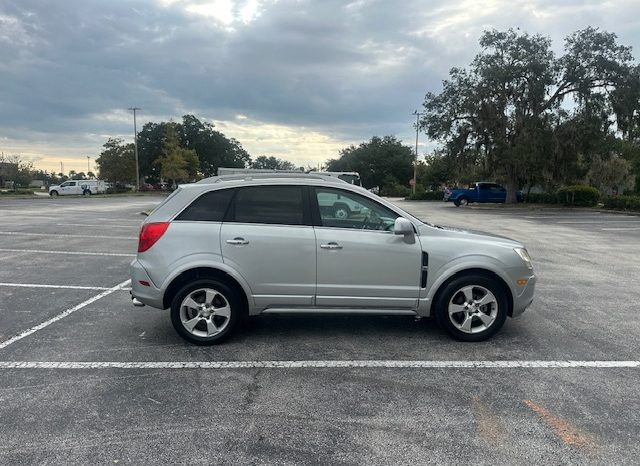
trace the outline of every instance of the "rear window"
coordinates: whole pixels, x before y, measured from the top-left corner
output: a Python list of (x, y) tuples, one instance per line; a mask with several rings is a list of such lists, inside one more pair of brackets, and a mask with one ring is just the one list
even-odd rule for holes
[(248, 187), (239, 189), (234, 202), (235, 206), (234, 221), (242, 223), (253, 223), (299, 225), (304, 224), (303, 192), (301, 186), (262, 186), (258, 187)]
[(225, 213), (227, 209), (233, 193), (232, 189), (209, 191), (202, 195), (194, 201), (183, 212), (179, 214), (176, 220), (193, 221), (212, 221), (219, 222), (223, 220)]

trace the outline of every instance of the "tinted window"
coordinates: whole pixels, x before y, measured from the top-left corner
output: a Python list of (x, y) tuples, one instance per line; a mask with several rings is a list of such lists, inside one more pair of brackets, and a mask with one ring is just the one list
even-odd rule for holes
[(222, 221), (233, 193), (232, 189), (218, 190), (209, 192), (202, 195), (198, 198), (177, 217), (177, 220), (202, 221)]
[(234, 217), (235, 222), (298, 225), (304, 224), (303, 193), (302, 187), (296, 186), (261, 186), (259, 187), (248, 187), (239, 189), (235, 198)]

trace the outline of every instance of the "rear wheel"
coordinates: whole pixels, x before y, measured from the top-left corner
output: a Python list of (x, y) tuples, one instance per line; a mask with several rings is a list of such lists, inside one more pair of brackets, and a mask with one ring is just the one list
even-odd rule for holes
[(213, 279), (201, 279), (188, 284), (181, 289), (174, 297), (171, 307), (171, 320), (176, 331), (186, 340), (197, 345), (210, 345), (220, 342), (231, 333), (240, 317), (241, 311), (241, 301), (236, 292), (223, 282)]
[(471, 274), (461, 276), (448, 283), (442, 291), (436, 304), (436, 318), (441, 327), (458, 340), (475, 342), (488, 339), (501, 329), (506, 319), (508, 302), (506, 294), (503, 288), (496, 280), (484, 275)]

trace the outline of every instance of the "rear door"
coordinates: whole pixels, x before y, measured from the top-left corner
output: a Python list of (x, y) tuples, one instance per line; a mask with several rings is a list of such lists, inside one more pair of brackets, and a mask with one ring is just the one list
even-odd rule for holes
[(253, 186), (237, 188), (232, 204), (221, 229), (221, 248), (224, 262), (241, 274), (250, 286), (257, 306), (262, 307), (293, 306), (311, 306), (315, 292), (316, 276), (316, 246), (314, 230), (310, 223), (307, 188), (303, 186), (287, 185)]
[(497, 184), (488, 184), (491, 202), (505, 202), (506, 198), (506, 192), (505, 188)]

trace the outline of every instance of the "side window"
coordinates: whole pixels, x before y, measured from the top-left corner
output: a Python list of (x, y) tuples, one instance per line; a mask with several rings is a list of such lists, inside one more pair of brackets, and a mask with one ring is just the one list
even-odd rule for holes
[(63, 183), (59, 186), (64, 187), (69, 186), (70, 184), (69, 182), (65, 182)]
[(76, 184), (76, 182), (67, 182), (69, 183), (68, 186), (75, 186)]
[(398, 214), (389, 209), (365, 197), (354, 193), (332, 188), (315, 188), (315, 194), (320, 212), (321, 225), (326, 227), (370, 230), (391, 231)]
[(487, 191), (491, 190), (492, 186), (488, 184), (481, 184), (480, 186), (479, 184), (479, 189), (483, 191)]
[(258, 186), (254, 187), (239, 188), (234, 201), (233, 221), (243, 223), (253, 223), (299, 225), (304, 225), (303, 188), (300, 186)]
[(233, 193), (233, 189), (226, 189), (207, 192), (199, 197), (194, 201), (184, 210), (179, 214), (176, 220), (195, 221), (207, 221), (218, 222), (222, 221), (227, 209)]

